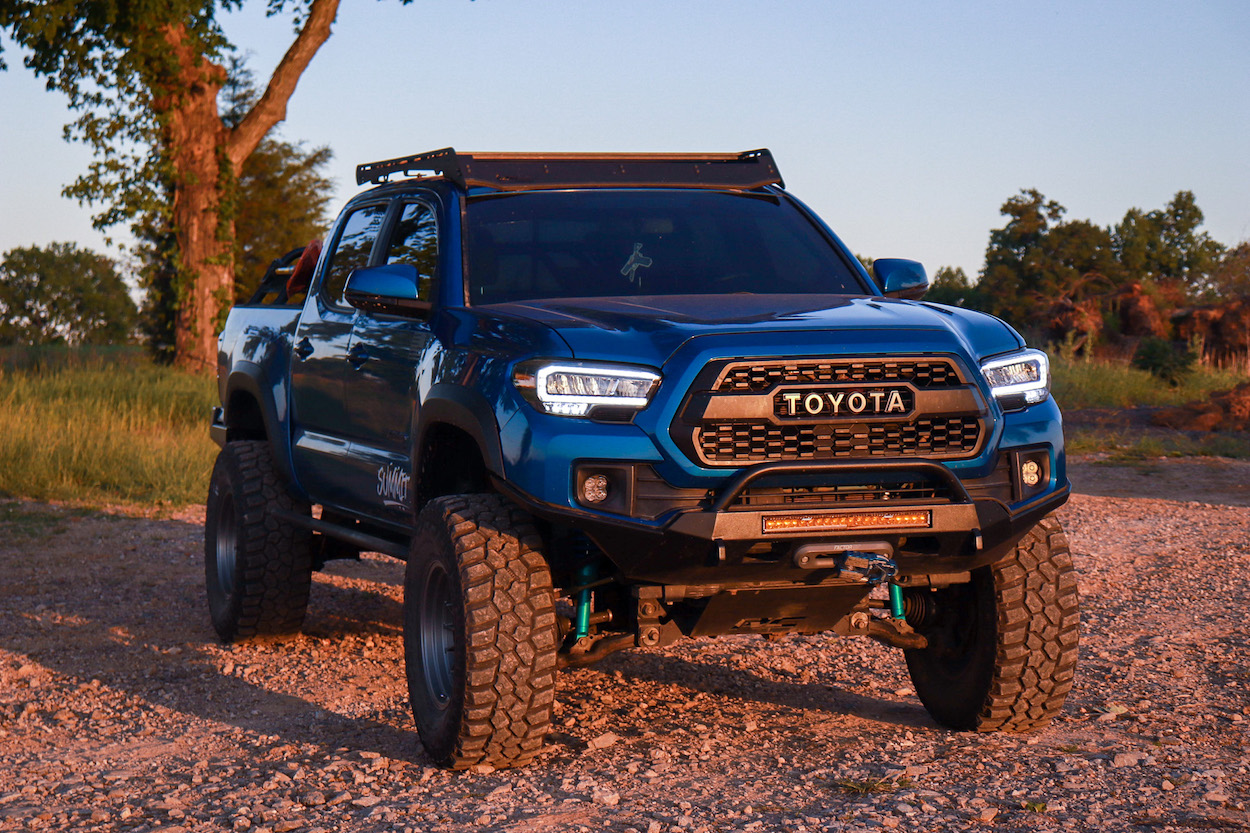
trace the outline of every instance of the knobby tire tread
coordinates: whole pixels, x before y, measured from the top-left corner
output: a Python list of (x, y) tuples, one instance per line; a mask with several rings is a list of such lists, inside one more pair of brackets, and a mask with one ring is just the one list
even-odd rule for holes
[[(224, 641), (299, 633), (305, 616), (311, 586), (312, 560), (312, 536), (310, 531), (276, 517), (269, 508), (308, 513), (309, 505), (300, 503), (290, 496), (277, 471), (269, 444), (263, 441), (237, 441), (229, 443), (219, 459), (218, 466), (227, 466), (236, 503), (237, 539), (236, 569), (241, 575), (236, 587), (236, 612), (225, 633), (218, 631)], [(223, 458), (232, 454), (233, 460)]]
[(453, 749), (439, 762), (456, 770), (484, 764), (499, 768), (527, 765), (540, 750), (549, 728), (555, 698), (558, 638), (551, 573), (541, 552), (542, 542), (528, 514), (497, 495), (483, 494), (439, 498), (429, 504), (422, 517), (439, 514), (455, 560), (463, 595), (466, 654), (463, 709)]
[(1078, 656), (1079, 600), (1076, 577), (1066, 536), (1057, 518), (1048, 515), (1024, 536), (1005, 559), (974, 571), (970, 582), (933, 591), (934, 620), (919, 627), (929, 640), (928, 648), (905, 651), (908, 668), (919, 698), (936, 721), (955, 730), (1027, 732), (1045, 727), (1060, 712), (1073, 683)]
[(998, 638), (992, 682), (978, 717), (977, 731), (1026, 732), (1046, 727), (1060, 712), (1074, 681), (1079, 649), (1079, 594), (1068, 542), (1059, 521), (1048, 515), (1024, 537), (1009, 558), (992, 565)]

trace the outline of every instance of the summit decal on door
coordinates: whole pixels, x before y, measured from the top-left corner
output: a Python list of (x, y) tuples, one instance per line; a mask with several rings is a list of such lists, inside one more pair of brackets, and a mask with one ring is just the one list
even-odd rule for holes
[(408, 507), (409, 503), (410, 486), (411, 476), (398, 466), (387, 464), (378, 468), (376, 492), (386, 506)]

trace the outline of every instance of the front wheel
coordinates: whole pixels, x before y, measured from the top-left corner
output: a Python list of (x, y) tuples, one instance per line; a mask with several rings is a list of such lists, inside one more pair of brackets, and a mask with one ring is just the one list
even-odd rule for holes
[(971, 582), (936, 590), (909, 593), (909, 619), (929, 641), (928, 648), (904, 652), (909, 671), (919, 698), (936, 722), (958, 730), (1027, 732), (1045, 727), (1060, 712), (1073, 681), (1078, 654), (1079, 600), (1075, 574), (1066, 537), (1058, 520), (1049, 515), (1028, 533), (1005, 560), (974, 571)]
[(500, 769), (527, 764), (538, 752), (549, 729), (554, 698), (558, 640), (552, 580), (537, 534), (527, 514), (495, 495), (466, 495), (434, 499), (420, 513), (406, 570), (404, 605), (404, 647), (410, 702), (423, 746), (436, 763), (457, 770), (484, 763)]

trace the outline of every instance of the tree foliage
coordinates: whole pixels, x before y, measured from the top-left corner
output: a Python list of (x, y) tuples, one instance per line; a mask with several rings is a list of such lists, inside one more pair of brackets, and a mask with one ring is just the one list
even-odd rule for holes
[(936, 272), (929, 291), (924, 297), (927, 301), (955, 306), (979, 309), (985, 305), (978, 286), (971, 282), (962, 267), (942, 266)]
[(1056, 201), (1047, 199), (1036, 189), (1028, 189), (1007, 200), (1001, 208), (1001, 213), (1010, 218), (1005, 227), (991, 231), (985, 265), (979, 285), (981, 299), (989, 310), (1014, 323), (1023, 324), (1061, 296), (1075, 302), (1076, 296), (1096, 284), (1105, 285), (1114, 281), (1118, 269), (1110, 250), (1110, 236), (1106, 231), (1084, 220), (1064, 222), (1065, 208)]
[[(326, 213), (334, 187), (323, 171), (334, 155), (326, 145), (307, 150), (302, 143), (287, 142), (274, 134), (265, 138), (244, 164), (236, 185), (235, 238), (234, 261), (235, 271), (234, 302), (246, 301), (272, 260), (325, 234), (327, 223)], [(229, 125), (237, 123), (254, 104), (259, 95), (250, 72), (241, 61), (231, 60), (228, 83), (222, 93), (222, 120)]]
[(125, 221), (139, 226), (135, 233), (173, 236), (172, 297), (178, 311), (173, 347), (180, 365), (208, 370), (216, 365), (215, 330), (233, 292), (235, 186), (245, 163), (271, 128), (285, 117), (286, 104), (298, 79), (329, 34), (340, 0), (268, 0), (269, 14), (290, 13), (297, 34), (253, 105), (233, 125), (223, 122), (216, 99), (228, 76), (226, 63), (232, 50), (217, 16), (241, 8), (243, 0), (0, 0), (0, 28), (29, 51), (23, 63), (68, 98), (76, 119), (66, 127), (66, 137), (89, 144), (96, 156), (87, 173), (65, 189), (67, 194), (100, 209), (95, 222), (102, 229)]
[(991, 232), (985, 264), (977, 286), (980, 307), (1026, 328), (1055, 305), (1102, 307), (1110, 318), (1113, 297), (1129, 284), (1139, 284), (1145, 291), (1194, 303), (1216, 298), (1226, 288), (1217, 276), (1224, 248), (1200, 228), (1204, 218), (1191, 192), (1179, 191), (1164, 209), (1149, 211), (1131, 208), (1120, 223), (1108, 229), (1085, 220), (1064, 220), (1065, 207), (1030, 188), (1007, 200), (1000, 209), (1008, 223)]
[(1176, 284), (1193, 300), (1213, 300), (1217, 290), (1210, 281), (1211, 273), (1222, 258), (1224, 247), (1199, 228), (1205, 218), (1191, 191), (1179, 191), (1164, 209), (1145, 212), (1135, 208), (1128, 211), (1123, 220), (1112, 231), (1116, 256), (1135, 280), (1157, 284)]
[(1212, 272), (1210, 282), (1212, 291), (1220, 298), (1250, 298), (1250, 241), (1245, 241), (1227, 250)]
[(0, 264), (0, 343), (33, 345), (60, 344), (70, 345), (123, 343), (129, 340), (134, 333), (137, 311), (111, 259), (68, 243), (53, 243), (46, 248), (36, 247), (16, 248), (6, 253)]

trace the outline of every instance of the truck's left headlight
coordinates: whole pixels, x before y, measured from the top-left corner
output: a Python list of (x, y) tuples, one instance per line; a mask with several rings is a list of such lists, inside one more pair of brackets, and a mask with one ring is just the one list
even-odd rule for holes
[(1046, 354), (1038, 350), (1028, 349), (1004, 356), (982, 362), (981, 371), (989, 384), (992, 393), (1004, 410), (1015, 410), (1044, 401), (1049, 396), (1050, 378), (1049, 360)]
[(521, 363), (514, 371), (513, 382), (531, 404), (549, 414), (574, 417), (590, 416), (592, 410), (600, 407), (627, 410), (639, 410), (647, 405), (661, 378), (657, 372), (637, 367), (573, 362), (540, 361)]

